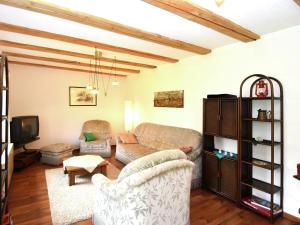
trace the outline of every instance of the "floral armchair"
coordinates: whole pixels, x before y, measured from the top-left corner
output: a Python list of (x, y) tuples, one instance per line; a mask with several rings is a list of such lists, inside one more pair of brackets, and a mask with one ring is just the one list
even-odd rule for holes
[[(80, 138), (80, 154), (98, 154), (104, 157), (110, 157), (111, 155), (111, 141), (112, 137), (111, 132), (111, 127), (109, 122), (102, 120), (88, 120), (90, 121), (86, 121), (83, 125), (81, 134), (79, 140)], [(85, 131), (86, 132), (94, 133), (93, 134), (96, 138), (96, 140), (87, 142), (84, 135)]]
[(190, 225), (190, 192), (192, 173), (194, 163), (186, 159), (186, 155), (181, 150), (165, 150), (142, 157), (126, 165), (121, 172), (116, 180), (110, 180), (101, 174), (97, 174), (92, 177), (92, 181), (96, 188), (96, 201), (93, 216), (93, 221), (95, 225), (151, 225), (155, 224), (160, 225)]

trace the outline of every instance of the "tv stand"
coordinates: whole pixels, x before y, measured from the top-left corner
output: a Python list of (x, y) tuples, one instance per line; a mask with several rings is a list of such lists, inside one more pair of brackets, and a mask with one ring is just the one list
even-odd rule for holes
[(27, 167), (36, 161), (40, 159), (40, 154), (39, 149), (27, 149), (25, 145), (29, 143), (41, 139), (38, 137), (35, 138), (25, 143), (20, 144), (16, 144), (17, 149), (18, 148), (21, 148), (25, 151), (22, 151), (14, 156), (14, 169), (15, 171), (19, 171)]

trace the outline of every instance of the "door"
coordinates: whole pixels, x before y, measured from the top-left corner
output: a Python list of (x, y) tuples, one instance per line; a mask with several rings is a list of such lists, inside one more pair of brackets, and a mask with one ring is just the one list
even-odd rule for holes
[(217, 99), (205, 99), (204, 102), (204, 130), (205, 134), (216, 135), (220, 134), (219, 133), (219, 100)]
[(205, 160), (204, 165), (205, 163), (204, 174), (204, 184), (206, 188), (215, 192), (218, 192), (218, 186), (219, 172), (218, 158), (212, 153), (204, 152), (205, 155), (204, 156)]
[(224, 159), (220, 160), (220, 172), (221, 170), (220, 179), (220, 193), (225, 196), (235, 201), (237, 200), (237, 160), (233, 159), (223, 158)]
[(237, 133), (238, 125), (237, 123), (238, 119), (237, 108), (238, 106), (237, 99), (233, 99), (227, 100), (222, 99), (220, 104), (221, 110), (221, 116), (220, 131), (220, 135), (226, 137), (237, 139)]

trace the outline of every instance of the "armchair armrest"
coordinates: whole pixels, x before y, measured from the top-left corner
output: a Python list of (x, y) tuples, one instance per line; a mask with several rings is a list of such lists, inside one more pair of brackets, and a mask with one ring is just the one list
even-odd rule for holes
[(123, 182), (125, 181), (118, 182), (118, 180), (111, 180), (101, 174), (96, 174), (92, 176), (92, 182), (96, 187), (97, 190), (100, 190), (100, 193), (105, 195), (109, 197), (110, 199), (117, 200), (121, 198), (123, 196), (128, 192), (128, 186), (129, 188), (128, 182)]
[(117, 146), (118, 144), (122, 144), (123, 143), (119, 135), (117, 135), (116, 138), (116, 142)]

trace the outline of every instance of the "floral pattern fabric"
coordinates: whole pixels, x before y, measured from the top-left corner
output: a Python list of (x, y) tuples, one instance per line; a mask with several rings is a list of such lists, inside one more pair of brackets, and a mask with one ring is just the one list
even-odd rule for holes
[[(105, 224), (106, 225), (190, 225), (190, 192), (193, 163), (185, 159), (179, 159), (164, 162), (149, 168), (137, 172), (113, 181), (100, 174), (94, 175), (92, 179), (96, 187), (96, 201), (93, 218), (95, 225)], [(151, 157), (151, 154), (145, 157)]]

